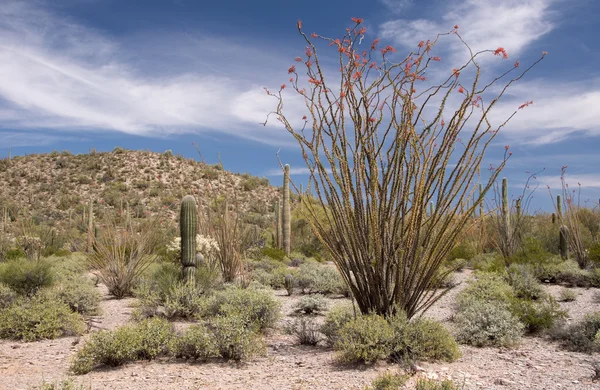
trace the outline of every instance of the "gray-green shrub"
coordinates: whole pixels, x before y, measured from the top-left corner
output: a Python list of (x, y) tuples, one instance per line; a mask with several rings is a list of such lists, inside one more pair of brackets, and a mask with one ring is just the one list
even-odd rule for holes
[(52, 271), (52, 264), (48, 261), (43, 259), (37, 260), (31, 260), (23, 258), (19, 258), (2, 263), (0, 263), (0, 282), (6, 285), (19, 294), (30, 296), (34, 294), (41, 288), (51, 286), (54, 281), (54, 274)]
[(54, 339), (62, 336), (77, 335), (82, 334), (85, 329), (85, 323), (79, 314), (72, 312), (70, 308), (62, 302), (48, 298), (45, 294), (40, 294), (29, 298), (21, 298), (14, 301), (11, 305), (4, 309), (0, 310), (0, 338), (14, 339), (28, 341), (33, 341), (43, 339)]
[(354, 311), (351, 304), (343, 304), (341, 305), (335, 306), (329, 310), (326, 314), (324, 322), (321, 328), (321, 332), (325, 335), (327, 343), (331, 346), (335, 344), (338, 338), (339, 330), (347, 323), (354, 319)]
[(337, 356), (340, 361), (349, 363), (354, 362), (359, 362), (370, 363), (381, 359), (385, 359), (392, 353), (393, 349), (394, 331), (388, 322), (381, 316), (372, 314), (360, 316), (344, 325), (339, 331), (335, 346), (337, 352)]
[(218, 343), (210, 329), (206, 327), (202, 322), (191, 326), (184, 331), (174, 342), (171, 348), (174, 355), (178, 358), (191, 359), (204, 361), (211, 358), (218, 357), (219, 355)]
[(306, 295), (300, 298), (300, 299), (294, 306), (296, 312), (310, 315), (313, 314), (320, 314), (327, 309), (327, 302), (324, 296), (320, 294), (313, 294), (311, 295)]

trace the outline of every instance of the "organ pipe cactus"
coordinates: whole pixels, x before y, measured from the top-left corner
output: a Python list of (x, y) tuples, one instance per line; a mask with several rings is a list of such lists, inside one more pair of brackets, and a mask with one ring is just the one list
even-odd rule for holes
[(282, 226), (283, 248), (286, 255), (289, 256), (291, 251), (291, 226), (290, 203), (290, 191), (289, 186), (290, 176), (290, 167), (288, 163), (284, 167), (283, 199), (282, 222)]
[(183, 198), (181, 205), (180, 214), (181, 255), (182, 277), (185, 282), (195, 284), (197, 270), (196, 247), (196, 235), (197, 225), (196, 204), (195, 197), (188, 195)]
[(276, 230), (275, 241), (274, 245), (277, 249), (282, 247), (282, 221), (281, 208), (279, 199), (277, 199), (275, 203), (275, 210)]
[(502, 178), (502, 201), (501, 210), (503, 223), (506, 235), (507, 235), (507, 240), (510, 233), (510, 211), (508, 199), (508, 189), (507, 178)]

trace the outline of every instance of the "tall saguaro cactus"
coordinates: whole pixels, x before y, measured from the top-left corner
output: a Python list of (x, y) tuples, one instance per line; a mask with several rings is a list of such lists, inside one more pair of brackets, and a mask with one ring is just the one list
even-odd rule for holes
[(290, 203), (290, 191), (289, 187), (290, 173), (290, 167), (288, 163), (284, 167), (283, 197), (282, 224), (283, 249), (286, 255), (289, 255), (291, 251), (291, 226)]
[(188, 195), (182, 199), (180, 214), (181, 253), (182, 277), (185, 282), (195, 284), (197, 271), (196, 248), (196, 235), (197, 225), (196, 204), (195, 197)]
[(275, 203), (275, 208), (276, 230), (276, 237), (274, 245), (277, 248), (282, 248), (282, 218), (281, 207), (279, 199), (277, 199)]

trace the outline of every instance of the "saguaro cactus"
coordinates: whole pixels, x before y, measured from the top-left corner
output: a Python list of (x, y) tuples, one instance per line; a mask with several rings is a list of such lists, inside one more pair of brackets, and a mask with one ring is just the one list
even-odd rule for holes
[(291, 251), (291, 226), (290, 203), (290, 192), (289, 188), (290, 172), (290, 167), (288, 163), (284, 167), (283, 197), (282, 224), (283, 249), (286, 255), (289, 255)]
[(560, 254), (562, 259), (567, 259), (568, 257), (568, 239), (569, 231), (567, 227), (568, 226), (562, 225), (560, 228), (560, 235), (559, 244)]
[(561, 195), (557, 195), (557, 215), (559, 222), (562, 218), (562, 208)]
[(275, 203), (275, 208), (276, 230), (275, 241), (274, 246), (277, 248), (282, 248), (282, 216), (280, 202), (278, 198)]
[(196, 204), (195, 197), (188, 195), (182, 199), (180, 214), (181, 253), (182, 277), (185, 282), (195, 284), (197, 271), (196, 248), (196, 235), (197, 225)]

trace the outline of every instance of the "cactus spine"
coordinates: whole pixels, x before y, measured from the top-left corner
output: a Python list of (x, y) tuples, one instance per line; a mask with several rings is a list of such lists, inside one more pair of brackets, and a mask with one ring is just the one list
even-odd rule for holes
[(291, 249), (291, 226), (290, 203), (290, 193), (289, 184), (290, 176), (290, 167), (288, 163), (284, 167), (283, 199), (282, 222), (282, 233), (283, 247), (285, 254), (289, 256)]
[(183, 198), (181, 205), (180, 216), (181, 252), (182, 278), (187, 283), (195, 283), (197, 270), (196, 249), (196, 235), (197, 225), (196, 204), (195, 197), (188, 195)]
[(560, 228), (560, 235), (559, 244), (560, 254), (562, 259), (567, 259), (568, 257), (568, 239), (569, 231), (567, 227), (568, 226), (562, 225)]
[(277, 199), (275, 203), (275, 208), (276, 230), (275, 241), (274, 246), (277, 248), (282, 248), (282, 217), (280, 203), (279, 199)]
[(91, 252), (94, 240), (94, 227), (93, 202), (90, 198), (89, 204), (88, 217), (88, 231), (87, 244), (87, 248), (86, 248), (88, 253)]

